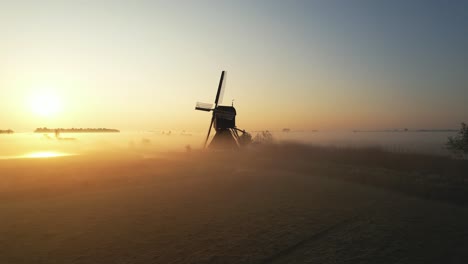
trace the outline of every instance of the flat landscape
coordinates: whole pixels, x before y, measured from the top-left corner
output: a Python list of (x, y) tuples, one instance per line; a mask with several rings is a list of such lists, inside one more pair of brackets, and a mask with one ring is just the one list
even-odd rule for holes
[(133, 1), (10, 0), (0, 2), (0, 264), (351, 264), (468, 264), (468, 1), (224, 1), (214, 0), (192, 1)]
[(43, 159), (24, 159), (0, 160), (0, 263), (16, 264), (29, 263), (466, 263), (468, 259), (468, 212), (463, 196), (449, 196), (465, 186), (465, 178), (456, 176), (465, 173), (466, 162), (419, 155), (390, 154), (376, 150), (349, 150), (327, 149), (298, 146), (279, 146), (236, 152), (197, 152), (157, 154), (152, 158), (144, 158), (136, 154), (102, 154)]

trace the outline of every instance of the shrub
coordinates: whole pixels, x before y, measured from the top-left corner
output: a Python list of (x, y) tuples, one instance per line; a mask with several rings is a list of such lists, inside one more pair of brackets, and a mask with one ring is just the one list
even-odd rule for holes
[(273, 143), (273, 136), (268, 130), (260, 132), (256, 135), (253, 141), (257, 144), (269, 144)]
[(461, 123), (461, 127), (456, 136), (452, 137), (448, 137), (448, 140), (446, 144), (447, 148), (456, 156), (462, 158), (468, 155), (468, 128), (467, 124), (463, 123)]
[(239, 144), (242, 146), (246, 146), (250, 144), (251, 142), (252, 144), (252, 137), (250, 133), (243, 131), (242, 130), (242, 134), (239, 138)]

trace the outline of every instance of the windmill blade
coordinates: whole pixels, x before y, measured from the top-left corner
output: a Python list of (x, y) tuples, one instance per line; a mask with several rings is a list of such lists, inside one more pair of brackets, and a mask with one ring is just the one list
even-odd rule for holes
[(212, 126), (214, 122), (215, 117), (214, 112), (210, 123), (210, 124), (206, 139), (205, 138), (204, 147), (205, 149), (210, 135), (211, 129), (212, 131)]
[(198, 110), (202, 111), (206, 111), (208, 112), (212, 110), (213, 104), (198, 102), (197, 101), (195, 109)]
[(215, 100), (215, 107), (220, 103), (222, 103), (222, 101), (224, 93), (225, 82), (227, 73), (224, 71), (222, 71), (221, 77), (219, 83), (217, 92)]
[(219, 104), (223, 103), (223, 99), (226, 85), (227, 77), (227, 72), (224, 72), (223, 82), (222, 83), (220, 93), (218, 100), (218, 104)]

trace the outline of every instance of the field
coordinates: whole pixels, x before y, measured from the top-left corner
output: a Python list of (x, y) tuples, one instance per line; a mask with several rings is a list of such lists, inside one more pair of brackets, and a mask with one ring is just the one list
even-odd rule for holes
[(230, 153), (197, 152), (156, 154), (150, 159), (134, 154), (100, 154), (48, 159), (30, 159), (0, 160), (0, 263), (12, 264), (33, 263), (466, 263), (468, 259), (468, 183), (468, 165), (466, 161), (424, 155), (387, 153), (378, 149), (343, 149), (284, 144)]

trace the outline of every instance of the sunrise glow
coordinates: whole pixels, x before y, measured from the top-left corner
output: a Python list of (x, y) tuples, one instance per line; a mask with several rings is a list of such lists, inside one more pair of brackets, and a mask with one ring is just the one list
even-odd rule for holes
[(62, 107), (62, 103), (58, 95), (51, 92), (41, 92), (31, 96), (29, 103), (32, 111), (35, 115), (43, 117), (48, 117), (56, 115), (61, 111)]

